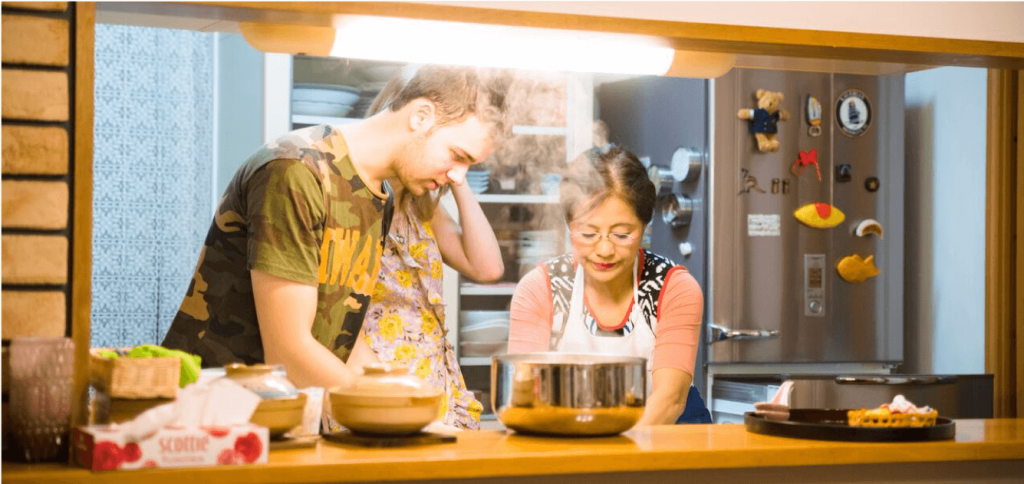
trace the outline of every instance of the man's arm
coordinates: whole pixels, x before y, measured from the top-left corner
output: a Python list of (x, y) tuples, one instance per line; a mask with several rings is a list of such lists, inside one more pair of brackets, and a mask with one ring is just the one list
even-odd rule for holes
[(314, 386), (329, 388), (335, 386), (350, 387), (355, 381), (356, 373), (312, 336), (311, 332), (317, 305), (317, 287), (284, 279), (259, 270), (251, 270), (253, 292), (266, 364), (284, 364), (289, 378), (299, 388)]
[(433, 230), (444, 262), (462, 274), (478, 282), (492, 282), (500, 279), (504, 272), (504, 267), (499, 246), (492, 228), (467, 184), (460, 185), (452, 185), (452, 191), (458, 207), (460, 223), (456, 223), (442, 206), (438, 206), (432, 221)]

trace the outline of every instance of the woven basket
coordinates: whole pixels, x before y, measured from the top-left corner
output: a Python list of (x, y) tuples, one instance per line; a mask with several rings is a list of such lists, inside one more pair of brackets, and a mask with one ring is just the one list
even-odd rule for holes
[(110, 397), (133, 399), (164, 398), (176, 398), (179, 387), (181, 364), (180, 357), (130, 358), (126, 357), (110, 358), (98, 354), (104, 348), (94, 348), (90, 350), (91, 368), (90, 382), (98, 389), (107, 393)]
[(931, 426), (935, 425), (938, 414), (937, 409), (927, 413), (914, 413), (883, 415), (874, 415), (868, 414), (869, 410), (862, 409), (848, 411), (848, 425), (858, 427), (918, 427)]

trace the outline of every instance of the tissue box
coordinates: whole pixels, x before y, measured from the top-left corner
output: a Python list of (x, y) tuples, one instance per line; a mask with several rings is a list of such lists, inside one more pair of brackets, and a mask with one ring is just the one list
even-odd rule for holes
[(74, 428), (72, 440), (75, 452), (75, 460), (80, 466), (93, 470), (121, 470), (154, 467), (200, 467), (207, 466), (266, 463), (268, 458), (269, 434), (266, 427), (246, 423), (232, 426), (209, 426), (199, 427), (165, 426), (150, 437), (138, 442), (128, 442), (120, 427), (116, 425), (93, 425)]

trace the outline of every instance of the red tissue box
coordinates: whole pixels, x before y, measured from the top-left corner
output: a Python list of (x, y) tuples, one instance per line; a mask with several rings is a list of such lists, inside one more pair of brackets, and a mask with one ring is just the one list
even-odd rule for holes
[(165, 426), (149, 437), (137, 442), (128, 442), (121, 428), (115, 425), (94, 425), (75, 428), (72, 439), (77, 465), (93, 470), (119, 470), (155, 467), (196, 467), (241, 464), (257, 464), (266, 463), (268, 458), (269, 433), (266, 427), (246, 423), (232, 426), (209, 426), (199, 427)]

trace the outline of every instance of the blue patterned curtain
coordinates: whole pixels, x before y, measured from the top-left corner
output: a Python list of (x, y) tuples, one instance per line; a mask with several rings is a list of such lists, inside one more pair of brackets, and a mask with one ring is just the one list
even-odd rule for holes
[(98, 24), (95, 33), (95, 93), (92, 298), (92, 346), (131, 346), (141, 344), (159, 344), (174, 317), (188, 284), (212, 215), (213, 112), (213, 34), (188, 31)]

